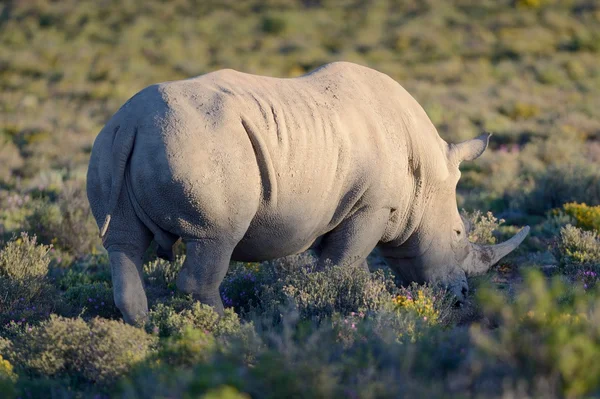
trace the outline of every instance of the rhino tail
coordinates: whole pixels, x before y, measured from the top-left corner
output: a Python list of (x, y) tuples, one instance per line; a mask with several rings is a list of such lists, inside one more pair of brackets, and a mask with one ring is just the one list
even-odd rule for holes
[(116, 208), (117, 204), (124, 180), (125, 172), (134, 144), (137, 131), (137, 126), (133, 129), (121, 126), (116, 129), (115, 136), (113, 139), (111, 159), (112, 168), (111, 175), (112, 180), (109, 200), (108, 211), (99, 233), (100, 238), (104, 238), (108, 230), (110, 223), (112, 214)]

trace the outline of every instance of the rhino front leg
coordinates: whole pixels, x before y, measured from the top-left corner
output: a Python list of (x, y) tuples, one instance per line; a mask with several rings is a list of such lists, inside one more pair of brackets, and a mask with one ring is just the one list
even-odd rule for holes
[(230, 259), (235, 246), (218, 239), (194, 239), (192, 240), (186, 240), (186, 259), (176, 281), (178, 289), (188, 294), (192, 294), (194, 298), (205, 304), (212, 306), (218, 314), (223, 314), (224, 307), (220, 295), (219, 288), (229, 267)]
[(319, 256), (318, 268), (321, 269), (328, 263), (335, 265), (356, 265), (368, 271), (369, 270), (366, 258), (380, 240), (384, 232), (389, 216), (389, 210), (385, 209), (373, 210), (369, 208), (363, 208), (352, 215), (324, 237), (321, 246), (321, 252)]

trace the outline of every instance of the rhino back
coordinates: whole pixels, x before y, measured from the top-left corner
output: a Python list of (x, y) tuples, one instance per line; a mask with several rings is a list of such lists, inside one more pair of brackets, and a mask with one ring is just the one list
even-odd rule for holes
[(332, 229), (351, 213), (362, 206), (383, 207), (409, 211), (414, 183), (410, 162), (435, 163), (436, 155), (423, 157), (419, 152), (438, 144), (439, 137), (415, 100), (391, 79), (370, 69), (347, 63), (328, 64), (301, 78), (281, 79), (256, 76), (229, 70), (215, 72), (192, 79), (161, 84), (146, 95), (145, 114), (140, 122), (130, 167), (136, 200), (161, 228), (183, 237), (222, 235), (225, 230), (234, 236), (243, 231), (244, 238), (236, 250), (240, 258), (253, 258), (253, 250), (267, 238), (273, 240), (272, 253), (262, 253), (266, 259), (304, 250), (314, 239)]

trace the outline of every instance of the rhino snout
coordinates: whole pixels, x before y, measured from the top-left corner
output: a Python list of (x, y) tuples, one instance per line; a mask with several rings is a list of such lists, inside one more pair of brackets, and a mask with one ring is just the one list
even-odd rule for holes
[(469, 290), (468, 284), (466, 280), (461, 280), (454, 284), (449, 287), (449, 292), (454, 296), (455, 300), (455, 305), (459, 306), (463, 304), (468, 296)]

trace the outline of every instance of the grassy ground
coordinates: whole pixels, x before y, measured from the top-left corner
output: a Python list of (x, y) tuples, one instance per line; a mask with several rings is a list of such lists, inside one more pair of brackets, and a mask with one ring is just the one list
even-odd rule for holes
[[(0, 390), (8, 396), (31, 397), (170, 397), (237, 398), (248, 397), (463, 397), (468, 396), (571, 397), (600, 396), (600, 337), (596, 282), (600, 262), (600, 4), (593, 0), (410, 1), (306, 0), (193, 1), (129, 0), (29, 0), (0, 2), (0, 293)], [(301, 256), (260, 265), (233, 264), (221, 292), (231, 309), (223, 319), (174, 290), (173, 280), (182, 258), (170, 264), (148, 256), (145, 272), (152, 315), (143, 329), (123, 325), (112, 301), (110, 273), (85, 196), (85, 173), (94, 136), (121, 104), (143, 87), (160, 81), (182, 79), (224, 67), (273, 76), (297, 76), (334, 59), (357, 62), (385, 72), (402, 84), (424, 107), (443, 138), (450, 142), (470, 138), (485, 130), (494, 132), (491, 147), (478, 162), (464, 165), (458, 191), (459, 205), (474, 222), (471, 240), (487, 243), (513, 234), (520, 225), (531, 224), (532, 232), (516, 253), (500, 263), (490, 274), (469, 283), (474, 289), (465, 307), (452, 308), (443, 293), (429, 287), (396, 288), (394, 278), (373, 253), (370, 274), (334, 268), (324, 272), (305, 272), (312, 260)]]

